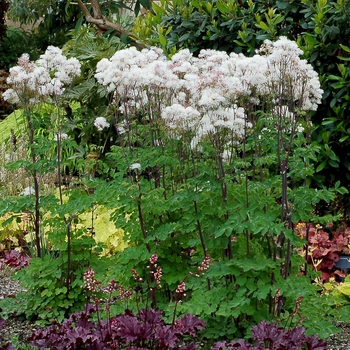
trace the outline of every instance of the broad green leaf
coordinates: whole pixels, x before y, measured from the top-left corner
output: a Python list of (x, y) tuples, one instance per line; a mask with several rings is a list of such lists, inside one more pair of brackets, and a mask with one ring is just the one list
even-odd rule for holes
[(343, 282), (345, 283), (341, 283), (337, 288), (340, 292), (348, 297), (350, 297), (350, 283), (348, 282)]
[(259, 27), (268, 32), (270, 31), (270, 29), (266, 23), (262, 21), (259, 22)]
[(322, 161), (324, 162), (320, 163), (316, 169), (316, 172), (319, 172), (324, 169), (327, 164), (327, 161)]
[(162, 46), (165, 47), (167, 42), (165, 36), (163, 34), (159, 33), (159, 41)]

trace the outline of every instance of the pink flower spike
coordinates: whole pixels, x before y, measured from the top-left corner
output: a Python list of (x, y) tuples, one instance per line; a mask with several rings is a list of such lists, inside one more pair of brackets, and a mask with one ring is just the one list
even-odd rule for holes
[(198, 267), (198, 271), (201, 271), (208, 270), (208, 269), (210, 265), (210, 255), (206, 255), (206, 256), (203, 261), (201, 265), (201, 266)]
[(176, 290), (176, 294), (183, 294), (185, 292), (186, 286), (184, 281), (181, 281), (178, 286)]
[(158, 255), (157, 254), (153, 254), (149, 260), (151, 265), (155, 265), (158, 259)]

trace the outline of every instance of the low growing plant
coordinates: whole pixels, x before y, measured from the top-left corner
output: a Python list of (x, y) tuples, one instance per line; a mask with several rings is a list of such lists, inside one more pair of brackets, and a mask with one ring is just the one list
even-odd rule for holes
[(25, 236), (27, 232), (26, 230), (27, 228), (25, 217), (25, 214), (18, 214), (8, 213), (0, 218), (0, 257), (2, 254), (2, 252), (11, 250), (19, 247), (24, 248), (26, 245), (26, 238)]
[(327, 224), (325, 228), (320, 225), (315, 225), (311, 223), (298, 223), (296, 226), (296, 233), (301, 237), (306, 239), (307, 243), (304, 252), (308, 264), (317, 271), (321, 272), (320, 281), (323, 282), (328, 282), (330, 278), (337, 276), (340, 278), (344, 278), (345, 274), (336, 268), (336, 264), (339, 260), (339, 254), (349, 252), (349, 246), (348, 248), (350, 229), (345, 223), (341, 224), (335, 229), (333, 224)]
[(252, 327), (252, 332), (251, 339), (255, 342), (255, 346), (243, 339), (231, 341), (221, 341), (214, 344), (211, 348), (211, 350), (287, 350), (327, 350), (327, 345), (326, 341), (318, 339), (318, 336), (309, 336), (305, 335), (305, 329), (302, 327), (298, 327), (291, 329), (286, 329), (273, 323), (268, 323), (263, 321), (257, 325)]
[[(97, 288), (101, 288), (100, 282), (96, 281), (93, 270), (89, 268), (84, 275), (85, 288), (87, 292), (87, 303), (83, 312), (78, 312), (73, 314), (61, 324), (55, 323), (45, 329), (36, 331), (28, 340), (31, 346), (36, 346), (40, 349), (77, 349), (82, 347), (93, 348), (134, 349), (180, 349), (184, 350), (195, 349), (204, 345), (197, 333), (205, 328), (205, 323), (191, 314), (173, 320), (172, 324), (166, 324), (162, 318), (162, 311), (151, 309), (140, 309), (135, 315), (130, 309), (114, 317), (110, 317), (111, 296), (118, 290), (118, 299), (129, 298), (130, 293), (124, 293), (125, 289), (118, 285), (112, 280), (104, 290), (109, 294), (105, 301), (94, 297), (94, 304), (89, 303), (92, 295), (97, 295)], [(217, 342), (210, 348), (214, 350), (228, 349), (243, 350), (299, 350), (303, 349), (312, 350), (326, 350), (326, 342), (315, 336), (306, 336), (304, 327), (292, 326), (292, 319), (298, 315), (302, 297), (297, 300), (294, 312), (284, 325), (263, 321), (252, 327), (251, 339), (255, 345), (242, 339), (231, 341), (223, 341)], [(154, 254), (149, 261), (155, 265), (156, 259)], [(101, 316), (106, 311), (108, 316), (106, 320), (102, 320)], [(180, 294), (183, 283), (180, 283), (177, 290)], [(135, 270), (132, 274), (135, 278)], [(154, 268), (150, 267), (150, 272)]]
[(142, 309), (135, 316), (129, 309), (123, 314), (112, 317), (108, 320), (95, 322), (90, 319), (93, 314), (98, 312), (98, 308), (93, 305), (87, 305), (83, 312), (74, 313), (65, 321), (61, 324), (54, 324), (44, 330), (37, 330), (28, 340), (32, 346), (36, 346), (40, 349), (50, 348), (51, 350), (76, 349), (84, 348), (93, 349), (111, 348), (112, 349), (152, 349), (156, 350), (167, 349), (191, 350), (197, 348), (195, 341), (198, 336), (197, 332), (203, 329), (205, 325), (203, 321), (192, 315), (187, 315), (176, 320), (175, 324), (171, 325), (167, 325), (162, 318), (162, 312), (158, 310), (146, 309)]
[(4, 257), (0, 259), (0, 270), (5, 267), (3, 266), (5, 265), (15, 271), (17, 271), (23, 268), (28, 267), (30, 259), (30, 257), (22, 252), (21, 252), (17, 250), (12, 250), (4, 253)]
[[(162, 316), (162, 311), (147, 307), (139, 309), (136, 314), (127, 308), (124, 312), (115, 316), (111, 316), (111, 305), (114, 300), (129, 300), (133, 294), (112, 280), (105, 289), (101, 287), (101, 282), (96, 280), (94, 270), (90, 267), (84, 274), (84, 284), (86, 295), (86, 303), (84, 311), (74, 313), (61, 324), (55, 323), (45, 329), (36, 331), (28, 340), (32, 346), (36, 346), (40, 349), (78, 349), (82, 347), (97, 348), (129, 349), (133, 348), (144, 349), (178, 349), (187, 350), (196, 349), (198, 344), (198, 332), (205, 328), (205, 323), (195, 316), (188, 314), (179, 318), (175, 318), (177, 304), (175, 304), (173, 321), (167, 325)], [(155, 253), (149, 260), (150, 265), (147, 267), (150, 275), (150, 281), (146, 287), (147, 299), (150, 295), (154, 302), (154, 288), (150, 286), (155, 283), (155, 287), (161, 287), (162, 269), (157, 264), (158, 257)], [(185, 284), (181, 281), (175, 293), (180, 297), (184, 295)], [(132, 275), (137, 282), (142, 282), (136, 271), (132, 270)], [(104, 300), (99, 297), (102, 290), (108, 295)], [(209, 263), (208, 259), (202, 264), (203, 270), (207, 268)], [(102, 315), (107, 316), (103, 320)]]
[[(81, 310), (85, 302), (85, 297), (82, 289), (83, 281), (83, 274), (88, 266), (98, 266), (103, 269), (106, 259), (97, 255), (103, 250), (95, 241), (92, 236), (82, 229), (77, 230), (73, 230), (71, 244), (71, 267), (69, 276), (67, 272), (68, 256), (64, 239), (64, 231), (59, 234), (60, 225), (55, 225), (56, 232), (56, 236), (52, 236), (53, 244), (51, 250), (47, 251), (41, 258), (35, 257), (30, 260), (29, 266), (25, 271), (21, 270), (16, 273), (13, 278), (21, 283), (27, 292), (18, 293), (16, 298), (6, 298), (1, 301), (4, 317), (14, 313), (18, 315), (22, 314), (28, 319), (35, 321), (39, 324), (46, 325), (53, 321), (62, 322), (71, 312)], [(55, 222), (55, 218), (51, 218), (52, 226)], [(67, 286), (67, 280), (69, 280), (69, 289)], [(64, 241), (59, 243), (59, 239)], [(53, 238), (56, 237), (57, 241)]]
[(336, 309), (341, 309), (341, 313), (348, 314), (350, 307), (350, 276), (346, 276), (343, 282), (337, 283), (333, 283), (332, 288), (329, 288), (329, 292), (331, 295), (333, 299), (334, 305)]

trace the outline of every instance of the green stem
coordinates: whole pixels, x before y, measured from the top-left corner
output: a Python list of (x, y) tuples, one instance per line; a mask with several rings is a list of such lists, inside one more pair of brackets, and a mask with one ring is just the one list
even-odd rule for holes
[(26, 115), (28, 131), (29, 138), (29, 142), (31, 153), (32, 161), (34, 168), (32, 173), (33, 175), (34, 188), (35, 198), (35, 207), (34, 220), (35, 240), (37, 253), (37, 257), (41, 258), (42, 254), (41, 253), (40, 230), (40, 204), (39, 183), (37, 174), (37, 170), (35, 169), (35, 165), (37, 161), (36, 153), (34, 147), (34, 128), (31, 117), (29, 112), (27, 112)]
[(71, 225), (72, 219), (68, 222), (66, 218), (64, 218), (65, 224), (66, 222), (67, 232), (67, 269), (66, 286), (67, 290), (66, 294), (68, 297), (68, 295), (70, 291), (70, 279), (71, 261)]
[[(144, 222), (142, 210), (141, 204), (141, 200), (142, 194), (140, 193), (138, 201), (137, 200), (138, 212), (140, 225), (143, 237), (145, 239), (147, 238), (147, 234)], [(151, 251), (150, 247), (148, 243), (146, 243), (146, 247), (149, 253)]]
[[(198, 232), (200, 239), (204, 255), (204, 258), (206, 258), (207, 254), (207, 250), (205, 245), (204, 236), (202, 230), (200, 221), (197, 218), (197, 224)], [(195, 213), (198, 214), (198, 212), (196, 200), (194, 200), (194, 203)], [(207, 278), (208, 291), (209, 290), (211, 289), (211, 286), (209, 278)]]

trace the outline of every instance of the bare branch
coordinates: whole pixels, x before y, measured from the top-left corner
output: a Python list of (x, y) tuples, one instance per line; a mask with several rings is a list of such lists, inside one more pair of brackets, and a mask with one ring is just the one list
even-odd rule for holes
[(96, 19), (103, 19), (103, 17), (99, 2), (98, 0), (91, 0), (91, 4), (93, 11), (94, 16), (92, 16)]
[(94, 16), (92, 16), (90, 12), (83, 2), (82, 0), (77, 0), (78, 5), (82, 11), (87, 22), (96, 25), (98, 29), (104, 32), (111, 29), (115, 30), (118, 37), (120, 37), (124, 34), (132, 40), (132, 45), (140, 49), (146, 48), (146, 45), (142, 43), (136, 41), (134, 34), (120, 25), (116, 23), (110, 21), (103, 16), (101, 10), (98, 0), (91, 0), (91, 5), (93, 10)]

